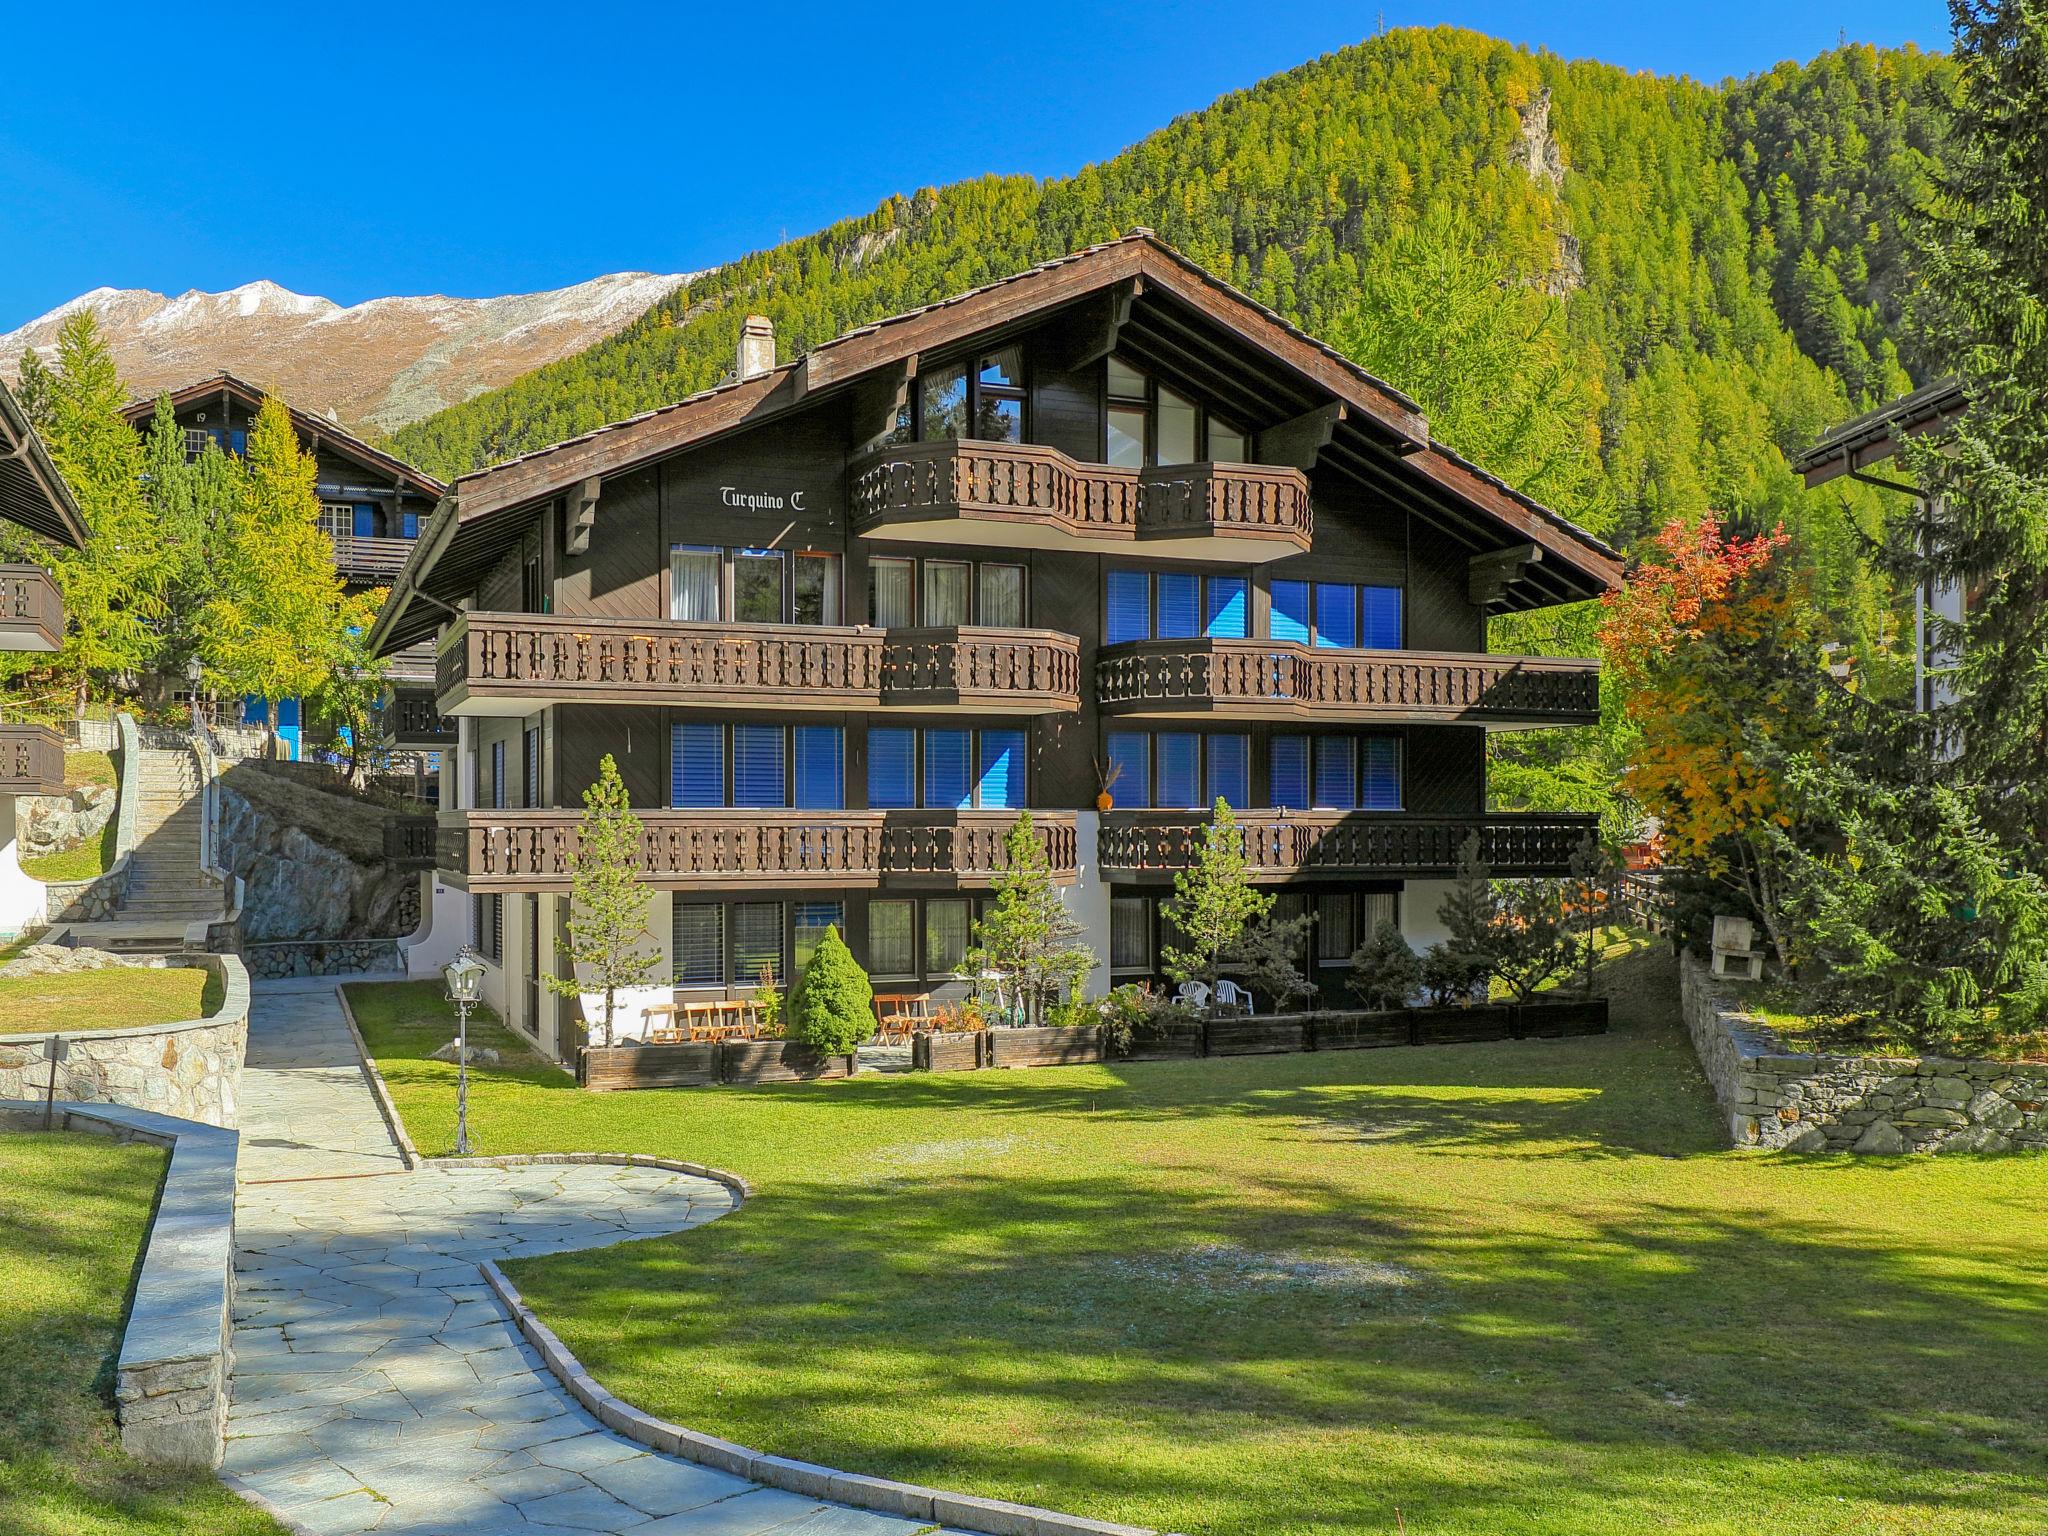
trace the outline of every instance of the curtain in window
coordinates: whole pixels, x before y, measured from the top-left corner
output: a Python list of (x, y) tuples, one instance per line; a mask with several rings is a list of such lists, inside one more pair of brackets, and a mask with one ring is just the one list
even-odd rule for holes
[(970, 924), (970, 906), (968, 900), (948, 898), (926, 900), (926, 976), (948, 975), (958, 970), (968, 945)]
[(1151, 634), (1148, 572), (1130, 569), (1110, 569), (1105, 576), (1105, 643), (1110, 644), (1147, 639)]
[(793, 803), (799, 809), (841, 809), (844, 805), (844, 756), (843, 731), (840, 727), (800, 726), (793, 729)]
[(800, 552), (795, 558), (792, 616), (794, 623), (809, 625), (832, 625), (840, 622), (840, 565), (838, 555)]
[(868, 971), (875, 976), (907, 976), (915, 973), (914, 932), (915, 907), (911, 900), (871, 900), (868, 909)]
[(1363, 769), (1361, 807), (1370, 810), (1400, 810), (1402, 806), (1399, 738), (1392, 736), (1369, 736), (1362, 739)]
[(1110, 963), (1113, 970), (1150, 970), (1150, 903), (1144, 897), (1112, 897), (1110, 914)]
[(785, 729), (778, 725), (736, 724), (732, 728), (733, 791), (732, 804), (744, 807), (781, 807), (788, 803), (785, 770)]
[(671, 777), (671, 805), (680, 808), (722, 807), (727, 803), (725, 779), (725, 728), (717, 723), (686, 723), (672, 726)]
[(743, 986), (758, 985), (765, 966), (771, 980), (779, 985), (783, 978), (783, 905), (779, 902), (740, 902), (731, 908), (733, 939), (733, 984)]
[(967, 808), (972, 804), (971, 760), (971, 733), (965, 730), (937, 729), (925, 731), (925, 806), (936, 809)]
[(1270, 798), (1276, 807), (1305, 810), (1309, 805), (1309, 738), (1301, 735), (1278, 735), (1269, 741)]
[(837, 927), (844, 939), (845, 920), (844, 903), (839, 901), (796, 902), (793, 913), (793, 974), (800, 978), (810, 962), (828, 927)]
[(721, 618), (719, 601), (721, 556), (717, 549), (676, 546), (671, 552), (671, 618), (685, 622), (718, 622)]
[(1355, 935), (1355, 903), (1353, 893), (1320, 893), (1316, 898), (1316, 951), (1318, 962), (1324, 964), (1345, 964), (1358, 944)]
[(1222, 798), (1234, 809), (1243, 809), (1249, 802), (1248, 760), (1249, 740), (1245, 735), (1227, 734), (1207, 737), (1207, 779), (1204, 803), (1212, 806), (1217, 798)]
[(1362, 645), (1376, 649), (1399, 649), (1402, 645), (1402, 589), (1394, 586), (1367, 586), (1362, 588), (1363, 626)]
[(928, 626), (958, 626), (969, 623), (969, 566), (962, 562), (926, 561), (924, 575), (924, 624)]
[(1360, 924), (1359, 933), (1361, 940), (1369, 936), (1385, 923), (1398, 924), (1398, 893), (1390, 891), (1358, 893)]
[(716, 987), (724, 984), (723, 909), (719, 903), (692, 903), (678, 902), (673, 909), (673, 981), (676, 986)]
[(1313, 806), (1319, 809), (1356, 809), (1358, 779), (1357, 774), (1356, 738), (1324, 735), (1315, 739)]
[(1271, 639), (1307, 642), (1310, 634), (1309, 584), (1304, 581), (1274, 580), (1270, 589), (1272, 606), (1269, 629)]
[(1107, 754), (1114, 776), (1111, 792), (1116, 805), (1135, 808), (1149, 807), (1152, 803), (1150, 792), (1150, 738), (1141, 732), (1111, 732), (1107, 738)]
[(1192, 638), (1200, 632), (1200, 578), (1194, 574), (1186, 572), (1161, 572), (1156, 576), (1158, 602), (1157, 615), (1157, 635), (1161, 638)]
[(1317, 583), (1315, 594), (1315, 644), (1319, 647), (1355, 647), (1358, 643), (1357, 610), (1357, 588), (1352, 584)]
[(1025, 734), (1022, 730), (998, 729), (979, 732), (980, 757), (977, 801), (982, 808), (1022, 809), (1025, 802)]
[(868, 735), (868, 804), (873, 809), (901, 809), (916, 806), (916, 732), (909, 727), (870, 728)]
[(1201, 806), (1200, 737), (1193, 732), (1160, 732), (1154, 736), (1154, 748), (1157, 759), (1157, 785), (1155, 803), (1163, 809), (1196, 808)]
[(1248, 624), (1249, 610), (1246, 578), (1230, 576), (1213, 576), (1208, 578), (1203, 633), (1210, 638), (1245, 638), (1249, 632)]
[(870, 567), (873, 624), (878, 627), (908, 627), (914, 624), (913, 574), (914, 561), (890, 558), (873, 560)]
[(983, 564), (978, 569), (978, 622), (985, 626), (1019, 627), (1024, 626), (1024, 569), (1018, 565)]

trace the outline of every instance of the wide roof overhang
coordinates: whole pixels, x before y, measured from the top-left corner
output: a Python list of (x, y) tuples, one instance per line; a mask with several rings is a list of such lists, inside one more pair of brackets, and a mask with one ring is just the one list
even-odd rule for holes
[(81, 547), (88, 536), (83, 518), (70, 490), (13, 394), (0, 382), (0, 517), (22, 526), (42, 537), (69, 547)]

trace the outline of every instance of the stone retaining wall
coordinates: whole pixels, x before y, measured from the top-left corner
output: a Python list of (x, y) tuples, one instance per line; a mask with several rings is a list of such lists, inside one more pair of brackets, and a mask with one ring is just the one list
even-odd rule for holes
[(136, 1028), (105, 1030), (54, 1029), (42, 1034), (0, 1034), (0, 1099), (40, 1100), (49, 1090), (52, 1035), (58, 1040), (55, 1095), (59, 1101), (121, 1105), (220, 1127), (235, 1124), (240, 1073), (246, 1050), (249, 998), (248, 975), (233, 955), (192, 956), (190, 962), (215, 972), (223, 981), (224, 997), (220, 1009), (208, 1018)]
[(2048, 1064), (1930, 1057), (1854, 1057), (1799, 1052), (1788, 1047), (1762, 1020), (1742, 1012), (1736, 990), (1714, 982), (1703, 963), (1688, 954), (1680, 962), (1681, 1007), (1696, 1050), (1728, 1123), (1733, 1144), (1791, 1151), (1882, 1153), (1959, 1151), (1994, 1152), (2048, 1148)]
[(109, 870), (90, 880), (79, 882), (45, 882), (47, 920), (52, 923), (82, 923), (114, 920), (125, 897), (130, 864), (124, 855)]
[[(147, 1460), (216, 1469), (222, 1460), (230, 1390), (234, 1204), (238, 1133), (131, 1108), (58, 1103), (54, 1122), (64, 1129), (144, 1140), (171, 1147), (171, 1155), (144, 1251), (116, 1369), (115, 1398), (124, 1451)], [(0, 1123), (31, 1130), (44, 1122), (40, 1103), (0, 1100)]]
[(242, 957), (252, 978), (260, 979), (295, 976), (324, 976), (375, 973), (403, 974), (405, 968), (399, 940), (395, 938), (289, 941), (243, 944)]

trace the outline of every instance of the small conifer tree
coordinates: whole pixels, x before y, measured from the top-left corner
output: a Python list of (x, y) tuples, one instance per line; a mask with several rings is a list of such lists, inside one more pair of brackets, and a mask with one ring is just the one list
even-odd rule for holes
[(1067, 907), (1052, 877), (1049, 859), (1035, 831), (1029, 811), (1023, 811), (1005, 836), (1006, 865), (994, 878), (995, 899), (974, 926), (974, 944), (964, 962), (971, 972), (991, 970), (1002, 974), (1004, 989), (1023, 1004), (1027, 1024), (1042, 1024), (1048, 1003), (1055, 1001), (1062, 987), (1076, 994), (1100, 961), (1083, 939), (1085, 931)]
[(1175, 875), (1174, 895), (1164, 912), (1187, 947), (1168, 945), (1163, 954), (1169, 976), (1178, 981), (1200, 980), (1213, 990), (1220, 973), (1229, 967), (1229, 957), (1250, 923), (1267, 915), (1274, 899), (1252, 886), (1242, 835), (1228, 802), (1219, 796), (1193, 860)]
[(1368, 1009), (1401, 1009), (1422, 983), (1422, 964), (1394, 921), (1387, 921), (1380, 923), (1350, 956), (1352, 991), (1358, 1002)]
[(661, 960), (645, 946), (650, 933), (644, 919), (649, 897), (637, 880), (642, 829), (612, 755), (604, 755), (598, 780), (584, 792), (585, 813), (581, 820), (572, 873), (567, 975), (546, 977), (549, 988), (559, 996), (574, 997), (586, 990), (574, 972), (578, 963), (589, 969), (594, 989), (603, 993), (603, 1045), (612, 1045), (617, 991), (645, 983)]
[(800, 978), (790, 1002), (791, 1037), (829, 1056), (849, 1054), (875, 1031), (871, 981), (833, 925), (828, 927)]

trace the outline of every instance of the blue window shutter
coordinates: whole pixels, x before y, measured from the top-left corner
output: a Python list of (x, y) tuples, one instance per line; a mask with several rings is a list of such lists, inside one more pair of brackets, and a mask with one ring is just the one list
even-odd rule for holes
[(1247, 636), (1249, 610), (1246, 579), (1242, 577), (1226, 576), (1208, 577), (1204, 635), (1213, 638), (1243, 638)]
[(1200, 736), (1191, 732), (1160, 732), (1155, 735), (1155, 749), (1158, 757), (1156, 803), (1161, 809), (1196, 808), (1201, 807)]
[(1363, 613), (1363, 646), (1375, 649), (1400, 649), (1403, 643), (1402, 604), (1402, 589), (1394, 586), (1367, 586), (1362, 589)]
[(1400, 810), (1402, 806), (1399, 738), (1382, 734), (1363, 738), (1363, 784), (1362, 807), (1371, 810)]
[(747, 807), (781, 807), (788, 803), (784, 759), (784, 728), (778, 725), (737, 724), (732, 727), (733, 747), (733, 805)]
[(1307, 809), (1309, 805), (1309, 738), (1301, 735), (1275, 735), (1269, 742), (1270, 797), (1276, 808)]
[(980, 772), (978, 788), (978, 804), (984, 808), (1020, 809), (1024, 806), (1025, 756), (1025, 732), (1013, 729), (980, 731)]
[(354, 507), (352, 515), (352, 532), (357, 537), (376, 537), (376, 509), (373, 505), (359, 504)]
[(967, 808), (971, 803), (970, 752), (970, 731), (955, 729), (934, 729), (925, 732), (925, 806), (937, 809)]
[(1207, 737), (1208, 758), (1205, 803), (1212, 805), (1220, 797), (1234, 809), (1245, 808), (1249, 798), (1248, 775), (1249, 741), (1245, 735), (1220, 734)]
[(1356, 739), (1348, 736), (1324, 736), (1315, 739), (1313, 806), (1318, 809), (1352, 809), (1356, 807), (1358, 787)]
[(1149, 573), (1141, 570), (1111, 568), (1106, 574), (1105, 644), (1112, 644), (1151, 638)]
[(868, 735), (868, 760), (869, 806), (875, 809), (900, 809), (916, 806), (916, 733), (908, 727), (870, 728)]
[(794, 728), (794, 805), (803, 809), (841, 809), (844, 805), (844, 756), (843, 731), (840, 727), (801, 726)]
[(1309, 636), (1309, 585), (1306, 581), (1276, 580), (1271, 583), (1271, 598), (1270, 639), (1307, 642)]
[(1358, 645), (1357, 604), (1358, 590), (1355, 585), (1339, 583), (1317, 583), (1315, 594), (1316, 646), (1321, 647), (1354, 647)]
[(671, 775), (671, 805), (677, 807), (717, 807), (726, 805), (725, 780), (725, 728), (719, 724), (689, 723), (672, 726)]
[(1160, 572), (1156, 579), (1158, 598), (1157, 631), (1158, 638), (1192, 638), (1200, 631), (1200, 578), (1191, 572)]
[(1152, 804), (1150, 792), (1150, 737), (1141, 732), (1111, 732), (1107, 738), (1108, 760), (1117, 773), (1111, 791), (1116, 805), (1144, 809)]

